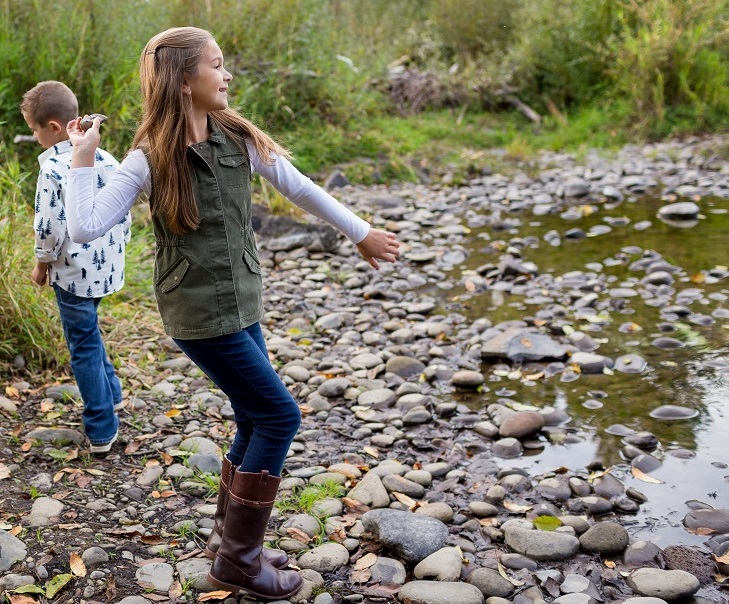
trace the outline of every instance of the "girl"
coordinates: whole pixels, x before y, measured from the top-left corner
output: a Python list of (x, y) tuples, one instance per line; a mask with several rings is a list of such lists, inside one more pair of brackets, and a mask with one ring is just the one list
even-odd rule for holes
[(301, 422), (298, 406), (270, 364), (259, 322), (262, 315), (261, 271), (251, 223), (251, 171), (256, 170), (294, 203), (342, 231), (375, 269), (379, 260), (395, 262), (400, 246), (393, 234), (374, 229), (298, 172), (289, 162), (287, 152), (250, 122), (228, 107), (227, 89), (232, 77), (224, 67), (223, 54), (211, 34), (196, 27), (169, 28), (150, 39), (139, 60), (144, 113), (130, 152), (105, 188), (94, 197), (94, 155), (99, 142), (99, 119), (84, 133), (77, 118), (66, 126), (74, 148), (68, 186), (68, 230), (73, 241), (84, 242), (95, 239), (121, 220), (142, 192), (149, 195), (156, 242), (154, 288), (165, 329), (189, 357), (227, 394), (235, 411), (237, 433), (224, 464), (215, 525), (205, 552), (214, 559), (208, 578), (212, 586), (235, 592), (242, 589), (262, 598), (281, 599), (298, 591), (303, 581), (296, 571), (283, 569), (289, 561), (283, 552), (262, 547), (265, 531), (278, 488), (284, 459)]

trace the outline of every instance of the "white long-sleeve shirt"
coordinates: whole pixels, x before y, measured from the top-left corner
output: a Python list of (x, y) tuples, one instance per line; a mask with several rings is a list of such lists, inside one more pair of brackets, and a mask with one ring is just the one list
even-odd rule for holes
[[(70, 169), (68, 181), (68, 196), (76, 201), (68, 212), (68, 230), (72, 240), (81, 243), (91, 241), (103, 234), (126, 214), (141, 193), (151, 194), (151, 176), (149, 164), (142, 150), (136, 149), (127, 155), (107, 185), (94, 196), (93, 177), (93, 168), (87, 167)], [(245, 139), (252, 171), (257, 172), (268, 181), (282, 194), (297, 206), (341, 231), (346, 237), (356, 244), (362, 241), (369, 232), (370, 225), (297, 170), (284, 156), (272, 155), (273, 162), (269, 165), (262, 160), (251, 140)]]

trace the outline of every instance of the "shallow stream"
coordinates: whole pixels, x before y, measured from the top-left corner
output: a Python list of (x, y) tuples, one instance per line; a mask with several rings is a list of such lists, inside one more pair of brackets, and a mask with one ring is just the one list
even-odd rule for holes
[[(601, 343), (596, 353), (613, 358), (632, 352), (648, 361), (643, 373), (582, 374), (573, 381), (563, 381), (561, 374), (525, 380), (525, 375), (537, 376), (547, 363), (532, 363), (527, 366), (482, 364), (488, 388), (476, 395), (459, 395), (459, 399), (478, 409), (504, 398), (538, 408), (550, 406), (564, 409), (570, 417), (567, 443), (544, 440), (518, 458), (505, 460), (502, 465), (527, 469), (533, 475), (562, 467), (578, 471), (598, 461), (626, 484), (648, 496), (629, 529), (635, 538), (643, 538), (663, 547), (672, 544), (699, 544), (707, 538), (689, 533), (680, 523), (695, 500), (716, 508), (729, 508), (729, 294), (729, 279), (711, 277), (729, 264), (729, 199), (701, 199), (702, 215), (696, 226), (681, 228), (660, 222), (655, 213), (665, 202), (657, 198), (645, 197), (611, 206), (586, 207), (580, 218), (567, 219), (555, 213), (538, 217), (528, 210), (508, 216), (514, 227), (503, 231), (484, 226), (472, 230), (464, 250), (468, 259), (448, 273), (448, 278), (426, 288), (441, 300), (444, 312), (460, 312), (472, 320), (487, 316), (493, 323), (533, 316), (547, 304), (561, 302), (545, 291), (541, 299), (494, 290), (469, 292), (462, 275), (488, 263), (497, 263), (501, 242), (532, 238), (521, 251), (523, 260), (535, 263), (540, 274), (564, 275), (577, 270), (607, 280), (610, 288), (631, 288), (640, 292), (643, 273), (629, 269), (631, 264), (642, 257), (642, 250), (653, 250), (681, 271), (674, 273), (676, 294), (687, 289), (691, 316), (665, 318), (651, 296), (618, 297), (602, 308), (594, 319), (572, 322), (575, 330), (582, 329)], [(653, 433), (661, 443), (655, 454), (664, 464), (649, 475), (661, 483), (646, 482), (634, 477), (622, 451), (622, 437), (607, 432), (615, 424)], [(663, 405), (679, 405), (696, 411), (695, 418), (675, 420), (653, 419), (650, 412)], [(667, 335), (683, 341), (685, 347), (665, 351), (651, 344), (658, 337)], [(582, 239), (566, 239), (563, 234), (576, 226), (589, 234)], [(561, 234), (560, 244), (552, 245), (543, 239), (550, 230)], [(696, 314), (715, 319), (711, 325), (696, 324)], [(609, 224), (611, 232), (590, 236), (598, 230)], [(670, 333), (664, 333), (668, 321), (675, 329)]]

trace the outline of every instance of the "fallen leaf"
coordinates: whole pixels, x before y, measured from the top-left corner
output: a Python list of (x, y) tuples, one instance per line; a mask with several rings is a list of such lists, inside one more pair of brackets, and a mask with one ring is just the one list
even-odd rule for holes
[(715, 561), (724, 564), (729, 564), (729, 553), (719, 557), (715, 556), (714, 557)]
[(212, 591), (204, 594), (199, 595), (198, 602), (203, 602), (213, 600), (223, 600), (230, 596), (233, 592), (225, 591)]
[(388, 598), (397, 593), (403, 586), (398, 584), (387, 583), (385, 584), (374, 585), (367, 587), (362, 591), (363, 595), (374, 596), (372, 597)]
[(523, 585), (523, 582), (517, 580), (517, 579), (510, 577), (507, 573), (505, 568), (499, 560), (498, 563), (498, 571), (501, 576), (509, 582), (516, 587)]
[(22, 595), (18, 595), (8, 594), (10, 604), (38, 604), (37, 600), (27, 596)]
[(522, 337), (524, 338), (521, 338), (520, 342), (524, 347), (529, 348), (533, 347), (531, 340), (526, 337)]
[(373, 553), (369, 553), (358, 559), (354, 565), (354, 570), (361, 570), (369, 568), (377, 562), (378, 556)]
[(64, 475), (64, 471), (62, 470), (55, 474), (53, 478), (53, 482), (56, 483), (60, 481), (63, 477)]
[(607, 568), (613, 569), (616, 567), (616, 563), (610, 560), (606, 560), (604, 563)]
[(182, 586), (179, 581), (175, 580), (170, 587), (168, 591), (168, 595), (170, 599), (174, 600), (181, 597), (183, 593)]
[(75, 575), (79, 577), (83, 577), (87, 575), (87, 570), (83, 561), (77, 553), (74, 552), (70, 554), (69, 564), (71, 572)]
[(363, 513), (371, 509), (366, 505), (357, 500), (348, 497), (344, 497), (342, 500), (343, 504), (352, 510), (358, 513)]
[(645, 473), (636, 467), (632, 467), (632, 473), (634, 477), (642, 481), (647, 483), (658, 484), (662, 484), (665, 482), (660, 480)]
[(165, 451), (164, 450), (161, 454), (163, 459), (164, 464), (167, 466), (171, 465), (174, 461), (174, 459), (170, 454)]
[(96, 469), (92, 468), (89, 468), (84, 471), (94, 476), (102, 476), (106, 475), (106, 472)]
[(4, 479), (9, 478), (11, 474), (9, 469), (5, 464), (1, 463), (0, 464), (0, 480)]
[(21, 451), (25, 452), (29, 451), (32, 445), (30, 442), (25, 442), (20, 446)]
[(136, 452), (140, 447), (142, 443), (142, 442), (138, 440), (134, 440), (130, 442), (129, 442), (125, 448), (125, 454), (130, 454)]
[(9, 531), (9, 532), (12, 536), (16, 536), (20, 534), (23, 530), (23, 526), (18, 525)]
[(532, 506), (522, 505), (507, 501), (504, 501), (503, 506), (508, 510), (514, 512), (521, 513), (526, 512), (532, 509)]
[(45, 594), (47, 599), (53, 599), (57, 593), (71, 581), (75, 578), (72, 574), (64, 573), (55, 576), (46, 583), (45, 588)]
[(372, 574), (369, 569), (363, 569), (361, 570), (353, 570), (351, 573), (351, 581), (354, 583), (366, 583), (371, 578)]
[(49, 400), (43, 400), (40, 404), (40, 412), (43, 413), (49, 413), (54, 407), (54, 402)]
[(290, 536), (296, 540), (301, 542), (307, 544), (311, 541), (311, 537), (309, 537), (306, 533), (299, 529), (294, 527), (287, 528), (287, 532)]
[(408, 496), (402, 493), (398, 492), (392, 492), (391, 494), (400, 502), (406, 505), (410, 508), (418, 506), (418, 502), (414, 500)]
[(538, 373), (529, 374), (524, 376), (524, 378), (530, 381), (535, 381), (544, 377), (544, 372), (536, 372)]
[(149, 545), (158, 545), (165, 542), (165, 539), (158, 535), (146, 535), (141, 537), (140, 541), (144, 544)]
[(167, 417), (173, 418), (177, 416), (181, 415), (181, 411), (177, 409), (172, 409), (164, 413)]
[(62, 523), (57, 525), (58, 529), (69, 530), (74, 530), (82, 528), (83, 526), (82, 524), (74, 523)]
[(12, 593), (22, 594), (29, 593), (39, 594), (44, 595), (45, 593), (42, 587), (34, 584), (30, 584), (28, 585), (22, 586), (12, 590)]
[(364, 452), (374, 458), (378, 458), (380, 454), (379, 450), (373, 447), (370, 446), (366, 446), (362, 448)]
[(476, 288), (476, 284), (471, 281), (466, 281), (464, 285), (466, 290), (471, 293), (475, 292)]
[(113, 601), (116, 597), (116, 586), (114, 576), (110, 574), (107, 578), (106, 595), (107, 601), (109, 602)]
[(19, 398), (19, 391), (16, 387), (12, 386), (6, 386), (5, 390), (6, 394), (7, 397), (12, 398)]
[(691, 280), (693, 283), (700, 284), (704, 283), (706, 280), (706, 275), (702, 273), (698, 273), (691, 276)]

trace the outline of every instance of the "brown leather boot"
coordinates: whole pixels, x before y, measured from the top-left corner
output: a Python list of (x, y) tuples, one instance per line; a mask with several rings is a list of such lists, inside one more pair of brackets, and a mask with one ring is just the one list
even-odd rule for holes
[(302, 586), (303, 580), (296, 571), (275, 569), (266, 559), (263, 553), (263, 539), (281, 478), (272, 476), (266, 471), (259, 473), (246, 473), (235, 470), (230, 485), (221, 542), (207, 578), (212, 587), (233, 592), (242, 590), (259, 597), (270, 599), (282, 599), (297, 592)]
[[(227, 456), (223, 456), (222, 468), (216, 512), (215, 512), (213, 529), (208, 539), (204, 554), (210, 559), (214, 559), (221, 543), (225, 515), (228, 499), (228, 493), (234, 470), (233, 466)], [(263, 548), (263, 554), (268, 562), (275, 567), (279, 569), (285, 568), (289, 563), (289, 559), (285, 552), (275, 549), (267, 548)]]

